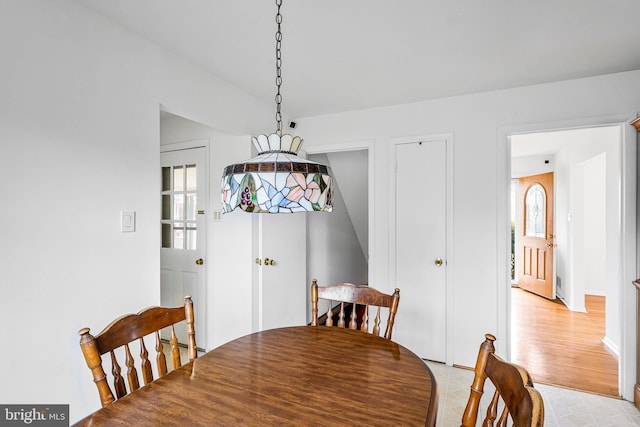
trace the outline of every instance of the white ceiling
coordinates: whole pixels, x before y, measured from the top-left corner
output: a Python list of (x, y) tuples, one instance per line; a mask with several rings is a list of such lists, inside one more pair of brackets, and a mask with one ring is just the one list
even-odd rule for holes
[(600, 126), (602, 127), (582, 128), (513, 135), (511, 137), (511, 157), (521, 157), (541, 155), (554, 155), (563, 150), (569, 148), (579, 150), (581, 146), (593, 141), (599, 141), (604, 148), (606, 143), (613, 141), (620, 137), (616, 126)]
[[(456, 95), (640, 69), (640, 0), (284, 0), (282, 7), (283, 111), (293, 118), (405, 103)], [(247, 91), (263, 101), (275, 105), (275, 1), (263, 0), (76, 0)]]

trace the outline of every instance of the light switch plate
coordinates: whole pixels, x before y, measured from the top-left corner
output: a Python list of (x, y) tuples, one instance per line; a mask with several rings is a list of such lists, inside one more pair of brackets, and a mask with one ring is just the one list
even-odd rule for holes
[(121, 211), (121, 232), (135, 232), (135, 211)]

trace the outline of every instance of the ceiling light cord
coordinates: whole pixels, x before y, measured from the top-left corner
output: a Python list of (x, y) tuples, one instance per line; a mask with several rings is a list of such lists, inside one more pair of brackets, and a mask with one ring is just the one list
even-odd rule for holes
[(280, 10), (282, 4), (282, 0), (276, 0), (277, 11), (276, 16), (277, 30), (275, 35), (276, 45), (276, 84), (277, 90), (275, 98), (276, 104), (276, 110), (277, 134), (282, 137), (282, 122), (281, 105), (282, 101), (281, 88), (282, 81), (281, 68), (282, 63), (281, 56), (281, 50), (282, 34), (281, 29), (282, 17)]

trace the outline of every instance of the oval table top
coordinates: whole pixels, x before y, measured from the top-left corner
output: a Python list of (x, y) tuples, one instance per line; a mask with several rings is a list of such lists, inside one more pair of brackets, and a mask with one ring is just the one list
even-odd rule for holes
[(302, 326), (268, 330), (244, 336), (219, 347), (178, 369), (81, 420), (77, 425), (178, 425), (182, 426), (243, 425), (259, 426), (274, 425), (337, 426), (347, 425), (390, 426), (435, 426), (438, 398), (435, 378), (426, 364), (412, 352), (397, 343), (363, 332), (337, 328)]

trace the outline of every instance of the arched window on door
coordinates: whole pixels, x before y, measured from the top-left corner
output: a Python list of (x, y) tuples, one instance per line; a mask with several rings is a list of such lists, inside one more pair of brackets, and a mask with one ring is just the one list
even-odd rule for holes
[(527, 236), (545, 238), (546, 222), (546, 194), (542, 185), (536, 183), (528, 189), (525, 199), (525, 233)]

